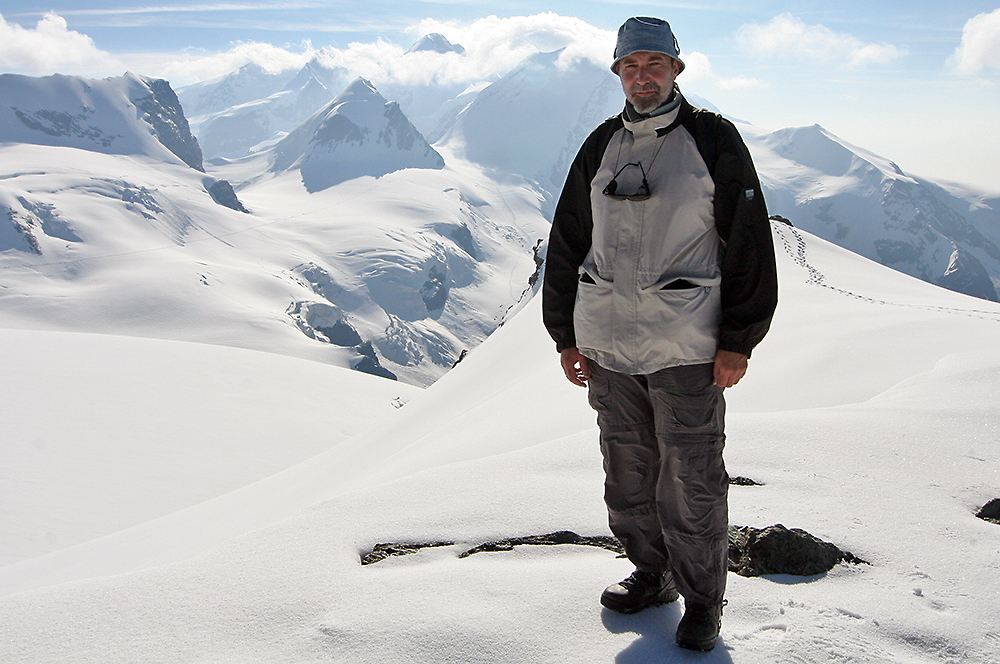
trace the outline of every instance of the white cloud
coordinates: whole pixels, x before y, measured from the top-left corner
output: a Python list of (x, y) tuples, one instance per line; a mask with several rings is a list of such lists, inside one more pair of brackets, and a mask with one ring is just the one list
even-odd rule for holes
[(470, 23), (426, 19), (408, 31), (417, 36), (435, 32), (442, 34), (453, 43), (461, 44), (466, 50), (467, 61), (471, 68), (466, 77), (469, 81), (485, 78), (481, 73), (502, 74), (516, 66), (525, 58), (536, 53), (565, 49), (564, 60), (587, 58), (602, 66), (609, 66), (612, 60), (616, 35), (613, 31), (599, 29), (578, 18), (561, 16), (552, 12), (544, 12), (536, 15), (501, 18), (490, 16), (474, 20)]
[(34, 75), (52, 74), (57, 72), (69, 74), (102, 72), (107, 75), (124, 73), (125, 67), (108, 53), (98, 49), (90, 37), (69, 29), (66, 20), (53, 13), (46, 13), (32, 30), (7, 22), (0, 14), (0, 69), (10, 72)]
[(222, 53), (130, 57), (133, 69), (169, 79), (175, 87), (224, 75), (251, 61), (273, 72), (300, 67), (313, 57), (321, 57), (329, 66), (341, 66), (356, 74), (374, 81), (416, 84), (434, 81), (464, 85), (497, 78), (509, 71), (533, 54), (565, 49), (561, 61), (568, 62), (578, 58), (587, 58), (603, 66), (611, 65), (616, 33), (596, 28), (581, 20), (548, 12), (536, 15), (506, 18), (491, 16), (467, 22), (426, 19), (408, 29), (414, 41), (429, 33), (440, 33), (453, 43), (464, 47), (465, 53), (407, 52), (406, 48), (383, 40), (367, 43), (350, 43), (346, 49), (328, 48), (317, 50), (306, 43), (298, 50), (257, 43), (242, 44)]
[(317, 51), (307, 42), (297, 51), (258, 42), (239, 43), (226, 52), (203, 54), (189, 53), (181, 55), (175, 54), (137, 54), (129, 58), (132, 69), (138, 72), (168, 79), (174, 87), (211, 79), (228, 74), (252, 62), (271, 72), (276, 72), (300, 68), (316, 55)]
[(951, 60), (953, 65), (958, 73), (968, 75), (978, 74), (985, 69), (991, 69), (1000, 70), (1000, 8), (990, 13), (980, 14), (970, 19), (964, 26), (961, 44), (956, 50)]
[(711, 83), (721, 89), (727, 90), (757, 88), (765, 87), (763, 83), (755, 78), (743, 76), (731, 77), (718, 76), (714, 71), (708, 57), (704, 54), (696, 51), (681, 55), (686, 66), (679, 83), (683, 84), (686, 81)]
[(743, 25), (738, 32), (738, 37), (745, 49), (751, 52), (766, 55), (805, 58), (821, 61), (838, 62), (854, 67), (889, 64), (905, 55), (906, 51), (891, 44), (867, 44), (849, 34), (835, 32), (822, 25), (809, 25), (787, 12), (773, 18), (769, 23)]

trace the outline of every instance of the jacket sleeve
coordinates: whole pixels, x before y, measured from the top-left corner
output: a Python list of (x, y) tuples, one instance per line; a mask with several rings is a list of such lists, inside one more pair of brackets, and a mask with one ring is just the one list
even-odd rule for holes
[(584, 143), (571, 166), (554, 214), (548, 241), (542, 292), (543, 321), (559, 352), (576, 345), (573, 316), (578, 285), (579, 269), (590, 250), (592, 243), (593, 220), (590, 200), (592, 179), (595, 175), (604, 151), (613, 134), (622, 125), (619, 117), (608, 120), (595, 130)]
[(713, 171), (716, 189), (714, 206), (716, 226), (723, 243), (721, 268), (722, 278), (722, 311), (719, 348), (750, 356), (752, 350), (767, 334), (777, 303), (777, 276), (770, 223), (758, 177), (749, 152), (734, 125), (721, 118), (716, 135), (717, 159)]

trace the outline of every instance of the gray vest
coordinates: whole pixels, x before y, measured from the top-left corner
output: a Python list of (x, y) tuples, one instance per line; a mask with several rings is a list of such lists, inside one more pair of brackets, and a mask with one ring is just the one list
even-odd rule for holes
[[(676, 110), (664, 115), (629, 123), (613, 136), (604, 153), (602, 162), (591, 184), (591, 202), (594, 223), (592, 247), (580, 269), (580, 281), (574, 311), (574, 323), (577, 345), (582, 354), (611, 370), (631, 374), (647, 374), (672, 366), (712, 362), (716, 351), (721, 305), (719, 255), (720, 243), (713, 216), (714, 183), (692, 136), (682, 126), (674, 126), (664, 135), (663, 129), (670, 127), (678, 115)], [(619, 170), (616, 193), (636, 193), (641, 183), (644, 169), (651, 195), (646, 201), (616, 200), (601, 193)]]

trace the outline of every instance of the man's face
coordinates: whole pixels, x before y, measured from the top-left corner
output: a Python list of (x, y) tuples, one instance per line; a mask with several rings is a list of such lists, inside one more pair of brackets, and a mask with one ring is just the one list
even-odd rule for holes
[(679, 72), (680, 66), (677, 61), (664, 54), (651, 52), (636, 52), (622, 59), (618, 66), (618, 72), (626, 98), (639, 113), (649, 113), (665, 103), (671, 95), (675, 79)]

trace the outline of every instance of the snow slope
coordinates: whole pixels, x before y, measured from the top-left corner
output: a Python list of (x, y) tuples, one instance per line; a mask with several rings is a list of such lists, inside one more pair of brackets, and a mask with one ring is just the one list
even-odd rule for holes
[[(570, 530), (589, 536), (607, 533), (594, 419), (582, 391), (566, 383), (540, 321), (536, 298), (451, 372), (398, 410), (330, 449), (269, 478), (142, 526), (0, 569), (0, 660), (7, 662), (590, 662), (741, 662), (796, 661), (997, 662), (1000, 527), (973, 517), (979, 506), (1000, 494), (1000, 407), (1000, 353), (995, 346), (1000, 306), (947, 291), (892, 271), (796, 229), (775, 224), (781, 297), (772, 332), (754, 354), (747, 379), (729, 392), (728, 463), (730, 474), (751, 477), (764, 485), (731, 489), (731, 522), (761, 527), (776, 523), (804, 529), (868, 561), (867, 565), (842, 564), (821, 577), (731, 578), (722, 638), (714, 653), (696, 657), (671, 645), (681, 608), (674, 604), (629, 617), (604, 612), (596, 600), (602, 588), (630, 572), (629, 564), (605, 550), (571, 546), (529, 547), (459, 558), (461, 551), (498, 538)], [(362, 567), (358, 558), (378, 542), (444, 542), (454, 543)], [(176, 377), (163, 390), (198, 389)], [(248, 381), (258, 367), (248, 363), (238, 373)], [(97, 472), (98, 465), (79, 464), (81, 477)], [(99, 432), (81, 429), (81, 444)], [(206, 404), (219, 396), (206, 389)]]
[(0, 355), (0, 412), (5, 434), (0, 450), (0, 564), (8, 564), (104, 536), (177, 511), (260, 480), (319, 453), (367, 429), (370, 421), (391, 417), (419, 388), (317, 363), (274, 354), (197, 344), (105, 335), (0, 329), (1, 345), (9, 351)]
[[(200, 172), (201, 162), (185, 164), (163, 142), (165, 121), (177, 104), (141, 113), (136, 109), (160, 83), (132, 76), (98, 81), (68, 77), (4, 77), (0, 81), (0, 96), (13, 105), (0, 115), (0, 319), (8, 327), (97, 332), (204, 342), (289, 354), (426, 386), (494, 330), (520, 302), (538, 273), (540, 244), (549, 227), (541, 212), (541, 195), (525, 180), (507, 177), (499, 182), (477, 166), (451, 156), (449, 166), (420, 136), (397, 107), (360, 79), (272, 150), (212, 167), (212, 176)], [(220, 176), (238, 184), (240, 199)], [(48, 118), (59, 131), (30, 118)]]

